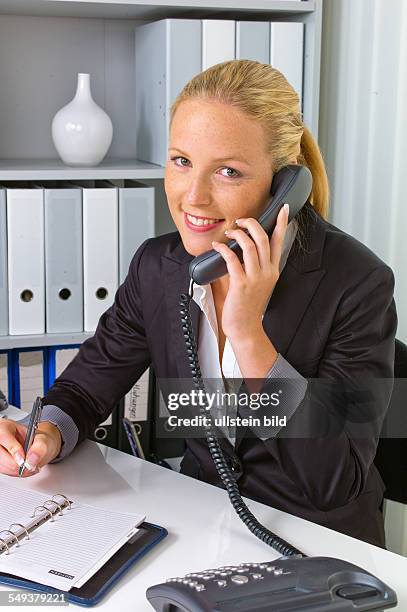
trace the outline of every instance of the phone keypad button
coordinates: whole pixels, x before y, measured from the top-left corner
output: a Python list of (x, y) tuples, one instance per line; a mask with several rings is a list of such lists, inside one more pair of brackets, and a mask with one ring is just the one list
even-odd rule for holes
[(247, 583), (248, 581), (249, 580), (247, 576), (239, 575), (235, 575), (231, 577), (231, 581), (235, 583), (235, 584), (242, 585)]
[(205, 585), (201, 584), (196, 584), (198, 585), (194, 585), (196, 586), (194, 587), (196, 591), (202, 591), (206, 589)]
[(220, 587), (226, 587), (227, 585), (227, 581), (225, 580), (217, 580), (217, 585)]

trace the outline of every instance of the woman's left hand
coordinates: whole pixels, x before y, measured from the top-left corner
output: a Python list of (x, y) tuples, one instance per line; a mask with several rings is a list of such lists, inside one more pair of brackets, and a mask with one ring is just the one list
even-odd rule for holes
[(231, 343), (264, 334), (262, 323), (262, 317), (279, 277), (279, 267), (284, 239), (288, 222), (288, 204), (280, 210), (275, 228), (270, 239), (257, 220), (253, 218), (243, 218), (235, 221), (242, 228), (248, 228), (249, 236), (241, 229), (234, 229), (226, 231), (228, 239), (235, 239), (243, 250), (243, 265), (237, 256), (225, 243), (213, 242), (213, 248), (222, 255), (225, 260), (229, 275), (229, 286), (223, 307), (222, 316), (222, 328), (224, 333), (229, 339)]

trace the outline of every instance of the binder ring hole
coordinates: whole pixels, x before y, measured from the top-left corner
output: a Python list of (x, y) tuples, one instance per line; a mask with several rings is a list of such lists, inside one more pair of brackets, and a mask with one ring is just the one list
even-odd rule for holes
[(33, 292), (31, 290), (27, 289), (25, 290), (23, 290), (20, 295), (20, 299), (24, 302), (27, 303), (33, 300), (34, 296)]
[(95, 428), (94, 437), (98, 440), (104, 440), (107, 436), (107, 430), (103, 427), (104, 428), (100, 427), (96, 429)]
[(140, 435), (142, 431), (142, 426), (138, 423), (134, 423), (134, 426), (137, 434)]
[(59, 294), (60, 299), (66, 301), (64, 300), (68, 300), (71, 296), (71, 292), (68, 288), (64, 288), (60, 290), (58, 296)]
[(96, 290), (96, 297), (101, 300), (105, 300), (108, 295), (108, 291), (106, 288), (102, 287), (101, 287)]
[(171, 432), (175, 430), (176, 428), (176, 426), (174, 425), (170, 426), (168, 420), (165, 420), (163, 426), (164, 430), (167, 432)]

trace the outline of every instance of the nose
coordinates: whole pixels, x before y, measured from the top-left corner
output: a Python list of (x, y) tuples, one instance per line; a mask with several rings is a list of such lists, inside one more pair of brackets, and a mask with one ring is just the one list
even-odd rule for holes
[(191, 176), (191, 177), (186, 189), (185, 198), (186, 203), (190, 206), (194, 206), (199, 207), (206, 206), (211, 204), (211, 193), (210, 186), (208, 180), (204, 176), (200, 175)]

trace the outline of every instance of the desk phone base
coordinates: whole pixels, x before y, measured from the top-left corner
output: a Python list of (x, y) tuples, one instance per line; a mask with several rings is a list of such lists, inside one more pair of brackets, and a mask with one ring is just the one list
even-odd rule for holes
[(298, 610), (305, 612), (351, 612), (382, 611), (397, 605), (396, 593), (373, 575), (350, 563), (338, 559), (326, 557), (315, 557), (297, 558), (289, 557), (266, 563), (244, 563), (237, 566), (227, 566), (189, 574), (184, 577), (170, 578), (167, 582), (150, 587), (145, 595), (156, 612), (280, 612)]

